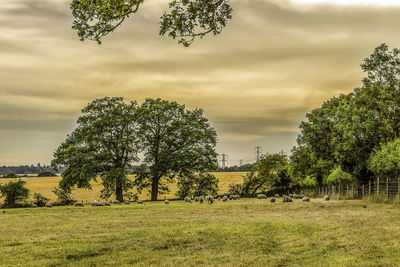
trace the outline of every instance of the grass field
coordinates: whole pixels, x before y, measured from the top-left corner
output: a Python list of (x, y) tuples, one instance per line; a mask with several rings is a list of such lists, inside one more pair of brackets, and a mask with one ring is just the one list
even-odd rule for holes
[[(31, 193), (35, 192), (40, 193), (54, 201), (56, 200), (56, 197), (52, 191), (58, 184), (61, 178), (59, 177), (43, 177), (39, 178), (23, 178), (21, 179), (27, 182), (26, 187), (30, 189)], [(213, 173), (219, 180), (219, 190), (221, 194), (227, 192), (229, 184), (234, 183), (242, 183), (242, 176), (246, 173), (240, 172), (219, 172), (217, 173)], [(100, 191), (102, 188), (101, 184), (96, 183), (92, 183), (93, 190), (77, 189), (73, 191), (73, 196), (75, 200), (82, 201), (89, 201), (91, 202), (96, 199), (99, 199)], [(165, 197), (172, 199), (176, 198), (177, 184), (170, 184), (169, 186), (171, 193), (161, 196), (162, 200)], [(150, 200), (150, 194), (148, 191), (144, 191), (140, 196), (140, 199), (145, 200)], [(0, 179), (0, 183), (9, 181), (12, 179)]]
[(266, 200), (250, 199), (243, 199), (226, 203), (218, 202), (214, 205), (202, 204), (186, 204), (182, 201), (173, 201), (168, 205), (158, 202), (105, 207), (62, 207), (27, 209), (11, 209), (0, 215), (0, 266), (197, 266), (398, 266), (400, 261), (400, 205), (368, 204), (358, 200), (325, 202), (313, 198), (309, 204), (297, 200), (293, 203), (270, 203)]

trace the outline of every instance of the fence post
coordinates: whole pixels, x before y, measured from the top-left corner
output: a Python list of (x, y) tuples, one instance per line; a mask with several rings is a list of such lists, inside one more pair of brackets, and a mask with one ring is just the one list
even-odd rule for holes
[(379, 186), (380, 181), (378, 180), (380, 180), (378, 176), (377, 178), (377, 182), (376, 195), (379, 195), (379, 190), (380, 184)]
[(349, 187), (347, 184), (346, 189), (346, 195), (348, 198), (349, 194)]
[(387, 177), (386, 182), (386, 190), (387, 200), (389, 197), (389, 189), (388, 182), (389, 184), (389, 180)]
[(400, 178), (398, 178), (398, 197), (400, 197)]
[(363, 183), (362, 188), (362, 198), (366, 197), (365, 196), (365, 186)]
[(371, 180), (369, 180), (369, 193), (368, 195), (370, 198), (371, 194)]

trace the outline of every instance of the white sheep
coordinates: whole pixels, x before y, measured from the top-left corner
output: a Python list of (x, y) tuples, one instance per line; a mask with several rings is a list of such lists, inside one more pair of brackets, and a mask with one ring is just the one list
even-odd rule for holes
[(170, 204), (169, 200), (165, 199), (164, 202), (164, 204)]

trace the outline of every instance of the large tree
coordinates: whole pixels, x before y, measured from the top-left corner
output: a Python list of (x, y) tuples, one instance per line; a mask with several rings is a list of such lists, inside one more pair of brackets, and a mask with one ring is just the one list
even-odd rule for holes
[(124, 102), (123, 98), (117, 97), (110, 98), (107, 97), (95, 100), (82, 110), (82, 114), (77, 122), (78, 126), (57, 149), (54, 154), (54, 159), (51, 164), (56, 168), (65, 167), (60, 184), (61, 189), (68, 190), (76, 185), (80, 188), (92, 189), (90, 182), (96, 179), (100, 175), (104, 188), (102, 191), (102, 197), (107, 198), (114, 194), (119, 201), (123, 201), (124, 195), (132, 187), (132, 183), (129, 179), (126, 174), (127, 169), (132, 167), (132, 164), (138, 160), (137, 154), (139, 149), (137, 136), (138, 130), (136, 122), (137, 103), (133, 101), (129, 103)]
[[(219, 34), (231, 18), (232, 9), (228, 3), (228, 0), (170, 0), (169, 5), (169, 10), (162, 15), (160, 19), (160, 35), (168, 35), (174, 39), (178, 38), (178, 42), (186, 46), (190, 45), (196, 37), (203, 38), (207, 33)], [(73, 0), (71, 4), (71, 8), (74, 19), (73, 28), (77, 30), (79, 36), (82, 41), (86, 39), (93, 40), (100, 43), (102, 38), (116, 29), (130, 16), (137, 13), (139, 9), (148, 0)]]
[(157, 200), (161, 183), (161, 178), (164, 177), (169, 181), (189, 176), (196, 172), (202, 172), (216, 168), (217, 156), (215, 149), (217, 138), (216, 132), (210, 125), (207, 119), (203, 115), (202, 109), (187, 110), (184, 105), (159, 99), (146, 99), (137, 112), (139, 127), (139, 134), (141, 142), (142, 152), (144, 156), (142, 167), (137, 169), (136, 182), (140, 190), (146, 187), (151, 187), (151, 200)]

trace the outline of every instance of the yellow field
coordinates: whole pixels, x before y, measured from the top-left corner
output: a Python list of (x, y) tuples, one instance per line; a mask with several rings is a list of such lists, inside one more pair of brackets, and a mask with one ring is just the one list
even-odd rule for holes
[[(30, 189), (32, 195), (34, 193), (40, 193), (54, 201), (56, 200), (56, 197), (52, 191), (58, 184), (61, 178), (61, 177), (43, 177), (39, 178), (23, 178), (21, 179), (27, 182), (26, 187)], [(246, 172), (219, 172), (217, 173), (213, 173), (219, 180), (219, 193), (223, 194), (227, 192), (229, 184), (234, 183), (242, 183), (242, 177)], [(75, 200), (82, 201), (88, 201), (90, 202), (100, 197), (100, 191), (102, 188), (101, 184), (97, 183), (92, 183), (93, 190), (79, 189), (73, 190), (73, 196)], [(171, 199), (176, 198), (177, 184), (175, 183), (169, 185), (170, 193), (166, 195), (163, 195), (158, 198), (162, 199), (165, 197)], [(141, 194), (139, 198), (143, 200), (150, 200), (150, 193), (147, 191)], [(13, 179), (0, 179), (0, 183), (7, 182)]]

